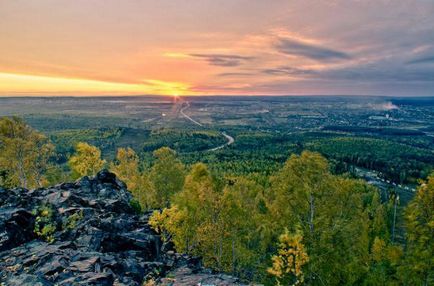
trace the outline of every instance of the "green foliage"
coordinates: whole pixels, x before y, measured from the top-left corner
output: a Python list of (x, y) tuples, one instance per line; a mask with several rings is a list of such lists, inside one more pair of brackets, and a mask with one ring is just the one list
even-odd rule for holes
[(63, 224), (62, 229), (67, 230), (71, 230), (75, 229), (80, 220), (82, 220), (84, 216), (83, 215), (83, 211), (80, 211), (73, 214), (66, 219)]
[(398, 285), (399, 283), (397, 268), (398, 265), (401, 261), (403, 253), (402, 252), (402, 247), (390, 244), (389, 244), (383, 239), (379, 237), (375, 237), (371, 246), (370, 255), (371, 260), (369, 266), (369, 270), (365, 279), (364, 280), (364, 285)]
[(418, 178), (422, 178), (426, 177), (434, 164), (434, 155), (433, 151), (387, 140), (370, 138), (339, 137), (325, 140), (317, 140), (309, 143), (306, 147), (311, 150), (317, 151), (331, 158), (337, 159), (339, 161), (382, 172), (387, 179), (400, 183), (416, 183)]
[[(205, 237), (209, 235), (210, 227), (210, 222), (215, 211), (216, 195), (212, 178), (205, 165), (199, 163), (192, 167), (190, 174), (186, 177), (184, 189), (174, 197), (173, 202), (174, 207), (162, 214), (168, 216), (169, 220), (174, 220), (171, 223), (175, 229), (175, 233), (182, 234), (174, 237), (174, 242), (177, 248), (184, 252), (195, 254), (205, 253), (203, 250), (207, 248), (207, 242)], [(202, 242), (206, 245), (201, 246)], [(170, 233), (170, 225), (168, 230)]]
[(34, 232), (37, 236), (50, 243), (54, 241), (54, 234), (57, 229), (57, 225), (54, 216), (54, 211), (50, 206), (46, 205), (42, 205), (33, 211), (32, 215), (36, 216), (35, 221)]
[[(327, 161), (317, 153), (304, 152), (299, 156), (292, 155), (284, 166), (271, 180), (271, 186), (264, 188), (253, 181), (235, 177), (230, 179), (226, 185), (219, 184), (204, 164), (195, 164), (186, 178), (183, 189), (173, 197), (171, 207), (155, 213), (151, 219), (151, 225), (167, 239), (173, 241), (178, 251), (202, 256), (206, 265), (215, 269), (234, 273), (242, 277), (272, 284), (266, 277), (266, 271), (269, 261), (275, 250), (275, 242), (281, 235), (280, 231), (286, 228), (296, 236), (288, 235), (284, 236), (286, 242), (303, 242), (309, 261), (304, 270), (303, 279), (299, 269), (291, 274), (284, 269), (282, 257), (276, 256), (273, 274), (283, 281), (304, 281), (310, 285), (325, 284), (334, 285), (341, 284), (350, 285), (361, 282), (367, 276), (371, 244), (379, 244), (372, 235), (380, 235), (387, 239), (388, 233), (385, 223), (385, 215), (376, 190), (360, 181), (343, 178), (330, 173)], [(303, 266), (306, 261), (300, 258), (300, 262)], [(282, 270), (282, 278), (276, 274)], [(286, 254), (291, 249), (286, 247)]]
[(332, 175), (329, 171), (327, 161), (317, 153), (304, 152), (299, 156), (292, 155), (282, 169), (272, 180), (272, 185), (270, 201), (270, 209), (271, 227), (276, 231), (286, 227), (292, 232), (297, 231), (293, 226), (298, 226), (304, 234), (304, 243), (308, 250), (310, 260), (309, 267), (305, 270), (306, 283), (314, 285), (320, 282), (331, 285), (345, 284), (352, 285), (365, 274), (365, 266), (368, 262), (369, 230), (371, 222), (367, 214), (367, 210), (363, 203), (363, 197), (372, 190), (361, 182), (342, 178)]
[(185, 167), (177, 157), (175, 152), (169, 148), (165, 147), (157, 150), (154, 153), (155, 159), (153, 164), (149, 173), (146, 173), (146, 169), (140, 165), (139, 158), (131, 148), (120, 148), (117, 153), (116, 160), (110, 164), (110, 170), (115, 173), (118, 177), (126, 183), (129, 190), (140, 205), (141, 209), (159, 208), (169, 206), (171, 197), (182, 189), (184, 183), (185, 173)]
[(434, 262), (434, 173), (418, 189), (415, 197), (406, 208), (405, 217), (406, 218), (407, 244), (405, 263), (402, 268), (405, 274), (404, 280), (409, 284), (414, 285), (432, 285), (434, 282), (434, 274), (433, 270)]
[[(75, 177), (95, 174), (106, 164), (101, 155), (112, 156), (116, 147), (134, 145), (135, 149), (146, 151), (137, 153), (131, 148), (119, 148), (110, 170), (126, 183), (134, 198), (130, 203), (137, 212), (157, 208), (150, 220), (152, 227), (161, 234), (164, 240), (174, 242), (177, 251), (202, 256), (206, 266), (268, 285), (274, 285), (277, 281), (282, 284), (304, 283), (308, 285), (429, 285), (433, 283), (432, 271), (433, 259), (433, 176), (421, 186), (403, 215), (404, 205), (397, 208), (398, 218), (405, 217), (405, 228), (401, 227), (398, 239), (391, 235), (395, 198), (392, 191), (385, 194), (361, 181), (338, 175), (358, 166), (381, 171), (383, 176), (397, 182), (415, 182), (416, 178), (425, 177), (433, 164), (433, 155), (426, 145), (415, 148), (410, 137), (393, 141), (366, 137), (349, 137), (329, 132), (301, 132), (283, 133), (236, 128), (232, 129), (236, 142), (227, 148), (214, 152), (194, 152), (214, 147), (223, 141), (218, 132), (189, 130), (185, 133), (169, 129), (149, 131), (144, 129), (120, 128), (98, 128), (90, 130), (67, 130), (51, 133), (63, 157), (53, 157), (53, 147), (46, 137), (36, 132), (16, 118), (0, 119), (0, 185), (33, 187), (68, 180), (65, 166), (53, 167), (53, 160), (62, 163), (66, 155), (71, 153), (76, 143), (76, 152), (68, 161)], [(36, 217), (35, 234), (45, 240), (52, 242), (57, 228), (54, 211), (47, 206), (41, 206), (33, 212)], [(83, 217), (81, 212), (70, 216), (62, 225), (65, 230), (74, 229)], [(100, 147), (102, 152), (97, 147), (78, 141), (87, 141)], [(321, 152), (301, 152), (305, 148)]]
[(142, 212), (142, 208), (138, 200), (134, 199), (133, 198), (130, 202), (130, 205), (137, 214), (140, 214)]
[(44, 176), (46, 183), (43, 185), (48, 186), (52, 186), (62, 182), (68, 182), (72, 180), (69, 168), (65, 165), (51, 165), (49, 169), (45, 172)]
[[(56, 129), (48, 133), (50, 138), (55, 145), (57, 153), (62, 155), (58, 159), (59, 163), (64, 163), (67, 159), (69, 157), (75, 152), (74, 147), (80, 142), (87, 142), (93, 145), (98, 146), (101, 150), (106, 151), (103, 153), (109, 153), (113, 149), (114, 141), (119, 140), (122, 136), (122, 128), (99, 128), (97, 129), (69, 129), (65, 130), (61, 129)], [(68, 124), (64, 126), (71, 126), (71, 124)]]
[[(221, 190), (205, 165), (198, 163), (193, 166), (191, 171), (186, 178), (183, 190), (173, 197), (173, 206), (160, 212), (156, 212), (151, 219), (151, 223), (158, 232), (162, 233), (164, 238), (172, 240), (178, 250), (196, 255), (201, 255), (208, 266), (247, 277), (247, 272), (255, 270), (255, 260), (259, 257), (254, 251), (260, 251), (261, 245), (257, 231), (261, 214), (256, 212), (258, 201), (260, 201), (258, 188), (252, 183), (242, 179), (230, 187)], [(246, 216), (252, 219), (245, 220)]]
[(149, 178), (153, 188), (154, 193), (153, 198), (153, 207), (164, 207), (169, 205), (171, 197), (182, 189), (185, 177), (185, 167), (177, 157), (176, 152), (169, 148), (164, 147), (157, 150), (153, 153), (156, 160), (150, 171)]
[(164, 147), (168, 147), (176, 151), (191, 152), (204, 151), (225, 143), (225, 139), (221, 136), (219, 132), (212, 131), (182, 130), (182, 131), (171, 129), (161, 129), (152, 131), (147, 141), (143, 145), (143, 149), (145, 152), (149, 151), (153, 151)]

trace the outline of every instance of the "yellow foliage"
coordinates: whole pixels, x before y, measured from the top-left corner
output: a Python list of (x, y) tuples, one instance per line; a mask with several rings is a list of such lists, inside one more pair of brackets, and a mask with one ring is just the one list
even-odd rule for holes
[(300, 233), (290, 234), (287, 229), (279, 238), (279, 243), (278, 254), (272, 257), (272, 267), (267, 270), (271, 275), (275, 276), (279, 286), (282, 282), (286, 283), (290, 283), (293, 285), (301, 285), (304, 281), (304, 276), (301, 268), (310, 260), (302, 242), (303, 238)]
[(392, 265), (396, 265), (399, 263), (403, 256), (403, 250), (401, 246), (388, 246), (387, 251), (387, 257), (389, 261)]
[(127, 184), (128, 189), (132, 190), (138, 188), (140, 174), (139, 173), (139, 159), (135, 152), (130, 148), (119, 148), (117, 151), (117, 155), (116, 157), (117, 163), (110, 163), (110, 171), (116, 174), (118, 178)]
[(170, 208), (166, 208), (161, 211), (154, 211), (153, 215), (149, 218), (149, 223), (154, 230), (161, 235), (164, 241), (172, 240), (178, 252), (188, 252), (189, 248), (188, 241), (188, 234), (191, 234), (191, 230), (187, 229), (189, 225), (182, 223), (187, 219), (185, 211), (181, 210), (175, 205)]
[(385, 253), (386, 245), (385, 241), (380, 238), (376, 237), (375, 237), (371, 250), (372, 258), (375, 262), (379, 262), (383, 260), (385, 257)]
[(128, 189), (139, 203), (142, 209), (148, 209), (155, 205), (155, 197), (153, 189), (149, 181), (148, 177), (139, 170), (140, 161), (134, 150), (130, 148), (119, 148), (117, 152), (116, 162), (110, 164), (110, 171), (116, 174), (118, 178), (127, 184)]
[(69, 165), (75, 175), (79, 177), (84, 176), (96, 176), (97, 172), (101, 170), (106, 163), (106, 161), (101, 159), (101, 152), (98, 148), (87, 143), (79, 142), (76, 146), (76, 154), (69, 159)]
[(0, 118), (0, 170), (6, 171), (7, 177), (5, 182), (0, 181), (1, 185), (12, 187), (20, 186), (26, 188), (42, 187), (46, 185), (47, 181), (44, 175), (52, 167), (49, 162), (50, 157), (54, 154), (54, 147), (44, 135), (39, 133), (34, 130), (20, 119), (15, 117), (11, 118)]

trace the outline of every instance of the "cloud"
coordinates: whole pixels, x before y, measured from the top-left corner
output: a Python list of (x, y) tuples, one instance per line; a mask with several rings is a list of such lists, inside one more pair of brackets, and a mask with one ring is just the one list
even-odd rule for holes
[(340, 80), (345, 80), (351, 82), (357, 81), (374, 82), (416, 82), (430, 82), (434, 81), (434, 69), (429, 67), (423, 68), (408, 66), (403, 66), (398, 63), (392, 63), (386, 61), (369, 64), (352, 66), (321, 71), (320, 78)]
[(412, 60), (407, 62), (407, 64), (419, 64), (434, 63), (434, 55), (430, 56), (428, 56), (414, 59)]
[(295, 68), (291, 67), (281, 66), (281, 67), (272, 68), (270, 69), (266, 69), (262, 70), (263, 75), (264, 74), (282, 76), (292, 76), (311, 75), (318, 73), (314, 70), (306, 69)]
[(227, 84), (223, 86), (221, 85), (197, 85), (192, 87), (191, 89), (192, 91), (200, 94), (201, 93), (210, 93), (215, 95), (222, 94), (236, 94), (243, 93), (246, 91), (250, 91), (251, 89), (251, 85), (249, 84)]
[(215, 54), (190, 54), (190, 56), (203, 59), (203, 60), (207, 61), (210, 65), (228, 67), (233, 67), (238, 66), (249, 60), (253, 59), (253, 57), (242, 56), (238, 55), (237, 55)]
[(351, 57), (349, 54), (339, 51), (325, 47), (320, 46), (308, 43), (297, 41), (292, 39), (284, 38), (279, 40), (275, 45), (275, 47), (279, 52), (290, 55), (299, 56), (315, 60), (337, 60), (350, 59)]
[(228, 72), (226, 73), (221, 73), (217, 75), (220, 77), (234, 77), (241, 76), (239, 77), (249, 76), (253, 76), (256, 74), (244, 72)]

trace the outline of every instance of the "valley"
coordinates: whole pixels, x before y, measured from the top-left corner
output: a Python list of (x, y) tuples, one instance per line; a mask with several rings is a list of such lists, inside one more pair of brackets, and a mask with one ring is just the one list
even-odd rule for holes
[[(183, 97), (179, 98), (155, 96), (139, 97), (116, 97), (0, 98), (0, 116), (16, 115), (23, 118), (33, 127), (49, 136), (55, 143), (60, 155), (59, 162), (65, 161), (72, 151), (74, 144), (80, 140), (94, 144), (102, 149), (103, 156), (109, 159), (114, 157), (116, 149), (120, 147), (131, 147), (143, 158), (149, 157), (151, 152), (163, 146), (168, 146), (178, 152), (184, 162), (188, 164), (199, 160), (209, 164), (217, 171), (239, 174), (253, 172), (267, 174), (279, 167), (290, 154), (306, 150), (318, 151), (332, 161), (336, 172), (340, 173), (350, 171), (352, 165), (377, 171), (382, 178), (396, 184), (415, 185), (418, 179), (426, 177), (434, 164), (434, 98), (352, 97), (312, 97)], [(262, 167), (266, 162), (267, 168)]]

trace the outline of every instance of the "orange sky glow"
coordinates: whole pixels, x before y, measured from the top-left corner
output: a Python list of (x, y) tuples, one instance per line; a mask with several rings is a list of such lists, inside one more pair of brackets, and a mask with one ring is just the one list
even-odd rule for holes
[(124, 0), (45, 0), (39, 1), (17, 0), (0, 0), (0, 96), (35, 95), (235, 95), (339, 94), (407, 95), (412, 92), (424, 95), (434, 93), (434, 27), (434, 2), (402, 0), (390, 1), (315, 0), (274, 1), (248, 0), (197, 1), (187, 0)]

